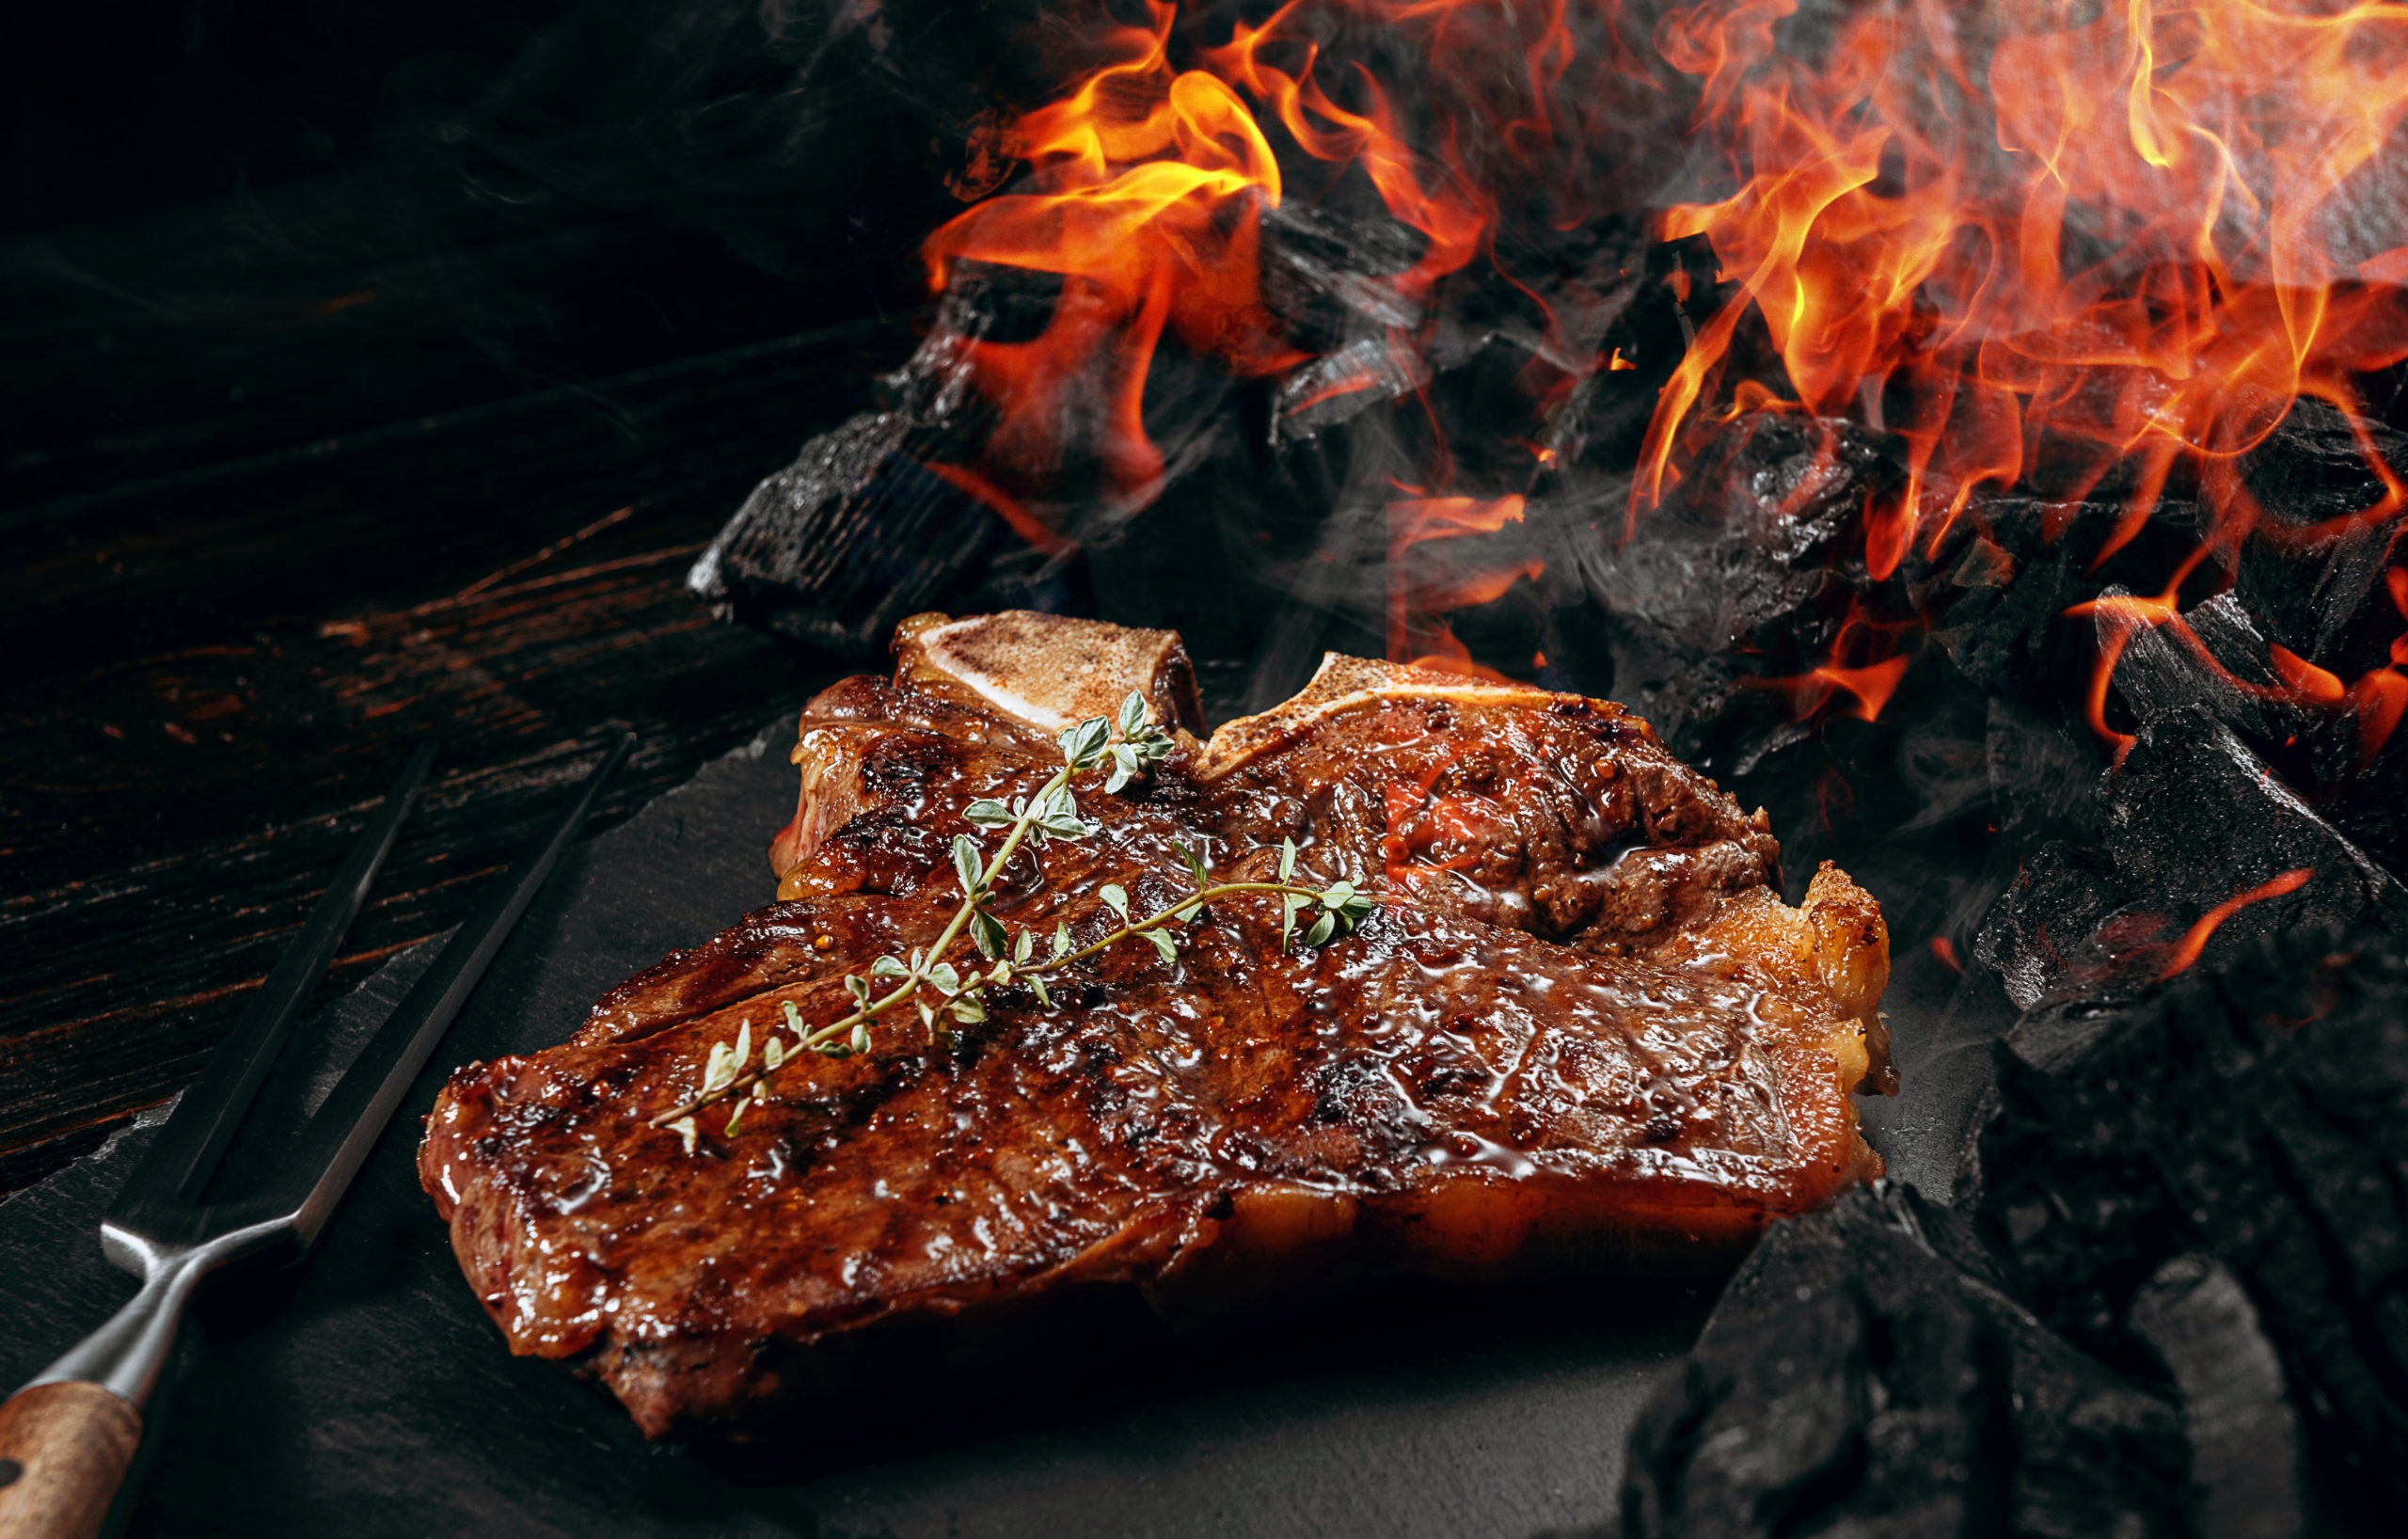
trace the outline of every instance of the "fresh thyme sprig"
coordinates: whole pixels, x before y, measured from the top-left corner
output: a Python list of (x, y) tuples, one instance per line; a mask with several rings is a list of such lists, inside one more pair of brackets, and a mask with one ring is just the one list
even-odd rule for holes
[[(942, 1032), (984, 1021), (986, 991), (1016, 981), (1024, 982), (1045, 1008), (1054, 1007), (1045, 978), (1116, 944), (1142, 937), (1167, 961), (1177, 959), (1183, 926), (1217, 898), (1248, 892), (1281, 895), (1283, 950), (1293, 944), (1296, 918), (1309, 908), (1321, 911), (1303, 937), (1315, 948), (1359, 925), (1378, 905), (1344, 880), (1319, 889), (1293, 882), (1297, 853), (1293, 841), (1283, 841), (1275, 881), (1213, 883), (1195, 853), (1178, 847), (1197, 888), (1152, 913), (1134, 917), (1125, 889), (1107, 883), (1098, 895), (1123, 923), (1085, 946), (1074, 946), (1066, 922), (1057, 922), (1045, 958), (1038, 961), (1036, 932), (1023, 928), (1015, 936), (990, 911), (993, 881), (1026, 841), (1082, 840), (1098, 830), (1080, 814), (1071, 786), (1076, 774), (1110, 765), (1105, 792), (1117, 793), (1172, 752), (1172, 739), (1148, 715), (1142, 695), (1132, 692), (1116, 722), (1101, 717), (1082, 721), (1059, 735), (1065, 763), (1033, 798), (970, 802), (964, 817), (978, 828), (1006, 830), (1003, 843), (990, 859), (971, 834), (956, 836), (951, 852), (964, 896), (935, 943), (904, 958), (888, 956), (844, 980), (857, 1008), (822, 1027), (807, 1026), (792, 1001), (783, 1002), (784, 1025), (797, 1039), (790, 1046), (777, 1036), (775, 1023), (764, 1032), (759, 1065), (752, 1066), (752, 1023), (743, 1021), (733, 1043), (713, 1044), (694, 1096), (651, 1119), (651, 1126), (677, 1131), (691, 1153), (698, 1133), (695, 1115), (714, 1103), (736, 1102), (723, 1133), (732, 1136), (752, 1103), (766, 1100), (769, 1076), (805, 1054), (837, 1059), (870, 1050), (872, 1023), (909, 1002), (933, 1042)], [(966, 930), (982, 961), (962, 970), (944, 959)]]

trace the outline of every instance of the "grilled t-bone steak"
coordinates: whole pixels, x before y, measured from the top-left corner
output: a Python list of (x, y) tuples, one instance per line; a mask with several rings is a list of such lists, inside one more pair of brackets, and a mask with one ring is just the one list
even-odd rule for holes
[[(1892, 1084), (1876, 1006), (1886, 978), (1886, 931), (1872, 898), (1827, 865), (1795, 910), (1780, 902), (1775, 840), (1614, 704), (1333, 656), (1302, 695), (1199, 741), (1192, 675), (1176, 636), (1027, 614), (906, 622), (895, 676), (840, 682), (802, 715), (799, 814), (772, 846), (781, 900), (613, 990), (566, 1044), (456, 1071), (431, 1118), (420, 1166), (467, 1277), (516, 1352), (570, 1359), (609, 1385), (647, 1433), (744, 1437), (882, 1330), (1010, 1311), (1084, 1285), (1136, 1285), (1165, 1314), (1190, 1318), (1366, 1273), (1407, 1269), (1470, 1280), (1566, 1267), (1697, 1270), (1722, 1263), (1771, 1217), (1816, 1207), (1879, 1167), (1859, 1136), (1849, 1091)], [(731, 1135), (709, 1108), (693, 1151), (648, 1121), (694, 1093), (714, 1043), (848, 1014), (844, 975), (936, 938), (962, 896), (948, 851), (971, 800), (1033, 795), (1061, 763), (1054, 735), (1136, 690), (1179, 735), (1173, 755), (1120, 795), (1081, 791), (1095, 836), (1016, 855), (996, 883), (1005, 923), (1091, 940), (1117, 924), (1098, 895), (1115, 882), (1147, 913), (1194, 889), (1180, 847), (1201, 855), (1216, 881), (1272, 878), (1286, 837), (1314, 883), (1350, 877), (1384, 902), (1357, 932), (1321, 948), (1282, 950), (1278, 899), (1259, 894), (1214, 902), (1172, 962), (1142, 944), (1111, 947), (1054, 985), (1054, 1008), (1014, 983), (951, 1045), (888, 1023), (866, 1055), (791, 1062)]]

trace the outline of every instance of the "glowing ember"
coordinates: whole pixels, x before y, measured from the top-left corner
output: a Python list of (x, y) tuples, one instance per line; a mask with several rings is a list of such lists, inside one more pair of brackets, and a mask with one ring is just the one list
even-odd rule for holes
[(2176, 944), (2159, 976), (2160, 980), (2172, 977), (2194, 965), (2215, 930), (2240, 911), (2251, 904), (2294, 892), (2310, 881), (2316, 873), (2311, 867), (2289, 871), (2216, 905), (2189, 928)]

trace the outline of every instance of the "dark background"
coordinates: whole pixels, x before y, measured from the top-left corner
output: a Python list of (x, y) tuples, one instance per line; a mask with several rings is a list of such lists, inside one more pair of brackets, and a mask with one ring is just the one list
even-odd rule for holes
[(982, 104), (1026, 90), (993, 61), (1045, 54), (1022, 9), (954, 4), (646, 5), (631, 0), (438, 0), (408, 6), (103, 0), (87, 6), (12, 7), (5, 25), (7, 190), (0, 215), (0, 1192), (35, 1181), (182, 1083), (238, 1013), (410, 745), (440, 733), (438, 779), (325, 988), (331, 997), (383, 957), (455, 921), (555, 787), (593, 757), (607, 722), (635, 724), (644, 743), (610, 799), (615, 819), (847, 666), (715, 622), (681, 588), (688, 561), (750, 486), (814, 432), (870, 401), (874, 377), (907, 356), (927, 300), (916, 243), (953, 210), (967, 128)]

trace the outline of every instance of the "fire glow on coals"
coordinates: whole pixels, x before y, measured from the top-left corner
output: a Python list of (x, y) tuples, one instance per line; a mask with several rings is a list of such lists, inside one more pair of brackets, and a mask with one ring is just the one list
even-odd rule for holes
[[(1145, 24), (1098, 26), (1094, 67), (1063, 97), (1016, 118), (990, 147), (1026, 166), (1019, 184), (944, 225), (926, 246), (940, 291), (967, 261), (1061, 276), (1063, 292), (1040, 335), (973, 343), (975, 380), (1004, 416), (977, 464), (943, 468), (1027, 532), (1050, 539), (1041, 503), (1078, 420), (1114, 499), (1144, 506), (1165, 470), (1144, 417), (1146, 379), (1164, 331), (1237, 376), (1291, 373), (1306, 359), (1260, 288), (1261, 217), (1291, 197), (1322, 198), (1356, 171), (1420, 249), (1403, 270), (1368, 277), (1395, 298), (1385, 365), (1332, 369), (1300, 406), (1402, 383), (1426, 392), (1449, 280), (1473, 268), (1527, 294), (1542, 335), (1513, 385), (1526, 397), (1524, 484), (1471, 484), (1441, 424), (1391, 516), (1398, 545), (1463, 532), (1431, 506), (1515, 500), (1551, 463), (1548, 425), (1592, 373), (1629, 369), (1623, 348), (1596, 345), (1626, 294), (1570, 280), (1546, 257), (1580, 228), (1643, 215), (1661, 237), (1705, 236), (1735, 293), (1692, 327), (1648, 414), (1625, 517), (1643, 518), (1689, 469), (1697, 444), (1741, 412), (1851, 419), (1903, 441), (1906, 475), (1861, 512), (1866, 578), (1887, 579), (1916, 543), (1934, 553), (1983, 487), (2025, 484), (2068, 502), (2108, 490), (2124, 516), (2089, 559), (2102, 562), (2134, 538), (2173, 486), (2195, 485), (2204, 520), (2157, 597), (2115, 600), (2098, 690), (2133, 626), (2178, 625), (2178, 595), (2223, 581), (2269, 516), (2234, 468), (2304, 395), (2357, 415), (2363, 379), (2408, 356), (2408, 246), (2356, 251), (2326, 205), (2381, 152), (2408, 102), (2408, 8), (2372, 4), (2292, 13), (2250, 4), (1861, 8), (1800, 53), (1774, 43), (1789, 0), (1716, 0), (1646, 15), (1613, 1), (1514, 8), (1454, 0), (1294, 1), (1257, 24), (1153, 2)], [(2277, 688), (2297, 703), (2356, 712), (2370, 754), (2398, 724), (2408, 681), (2389, 666), (2347, 682), (2293, 658)], [(1523, 576), (1527, 555), (1418, 597), (1394, 583), (1387, 640), (1465, 657), (1432, 615)], [(1825, 658), (1791, 692), (1806, 712), (1836, 697), (1875, 714), (1906, 664), (1905, 654)], [(2310, 543), (2400, 516), (2403, 487), (2370, 442), (2360, 449), (2380, 493), (2339, 517), (2278, 527), (2278, 539)], [(1724, 193), (1660, 206), (1629, 160), (1684, 143), (1678, 182)], [(1402, 49), (1406, 81), (1381, 77)]]

